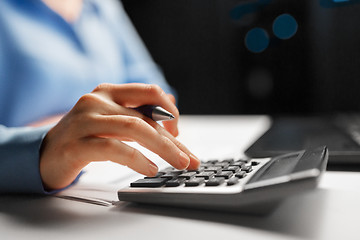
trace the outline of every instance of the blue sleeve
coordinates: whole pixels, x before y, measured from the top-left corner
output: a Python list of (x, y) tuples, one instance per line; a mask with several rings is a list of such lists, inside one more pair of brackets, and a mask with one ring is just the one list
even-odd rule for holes
[(15, 128), (8, 128), (0, 125), (0, 193), (27, 193), (50, 194), (60, 191), (61, 190), (52, 191), (50, 192), (45, 190), (41, 179), (39, 167), (39, 154), (42, 141), (51, 126), (49, 126), (38, 128), (27, 127)]

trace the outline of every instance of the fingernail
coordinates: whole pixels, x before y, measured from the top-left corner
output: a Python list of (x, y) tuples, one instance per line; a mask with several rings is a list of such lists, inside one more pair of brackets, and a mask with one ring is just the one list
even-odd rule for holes
[(182, 169), (184, 169), (188, 167), (190, 163), (190, 159), (189, 156), (184, 153), (185, 152), (180, 152), (180, 165)]
[(149, 167), (148, 169), (150, 174), (148, 175), (153, 176), (155, 176), (156, 175), (158, 171), (158, 167), (154, 164), (153, 163), (149, 163)]

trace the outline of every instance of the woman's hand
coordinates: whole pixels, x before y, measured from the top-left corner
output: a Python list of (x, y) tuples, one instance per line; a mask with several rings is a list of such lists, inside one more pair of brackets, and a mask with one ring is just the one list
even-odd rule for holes
[[(70, 184), (87, 164), (93, 161), (105, 161), (109, 160), (126, 166), (142, 174), (149, 176), (155, 176), (158, 170), (157, 166), (137, 150), (121, 141), (135, 141), (158, 155), (177, 169), (196, 169), (200, 163), (198, 159), (183, 145), (175, 137), (178, 133), (177, 125), (179, 113), (174, 103), (174, 98), (165, 94), (158, 86), (143, 84), (127, 84), (121, 85), (101, 84), (91, 93), (82, 96), (72, 110), (61, 119), (48, 133), (43, 141), (40, 159), (40, 172), (44, 185), (50, 189), (57, 189), (62, 188)], [(164, 123), (164, 128), (152, 120), (132, 109), (142, 105), (159, 105), (174, 115), (175, 119)]]

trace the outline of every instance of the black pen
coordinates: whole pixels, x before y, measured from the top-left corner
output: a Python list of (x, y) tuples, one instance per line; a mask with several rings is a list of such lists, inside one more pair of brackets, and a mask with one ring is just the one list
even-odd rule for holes
[(133, 109), (139, 112), (155, 121), (162, 121), (171, 120), (175, 118), (172, 114), (161, 107), (160, 106), (148, 105), (144, 105)]

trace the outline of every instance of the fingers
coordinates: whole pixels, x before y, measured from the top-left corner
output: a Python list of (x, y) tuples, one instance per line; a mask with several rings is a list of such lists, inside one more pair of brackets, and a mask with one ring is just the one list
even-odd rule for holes
[(121, 85), (115, 84), (101, 84), (93, 90), (94, 93), (104, 93), (109, 94), (112, 100), (120, 105), (127, 107), (136, 107), (142, 105), (161, 105), (165, 109), (175, 114), (177, 110), (175, 105), (166, 94), (158, 85), (148, 84), (142, 84), (134, 83), (132, 84), (125, 84)]
[[(96, 117), (96, 121), (92, 121), (97, 124), (88, 125), (88, 129), (83, 129), (92, 135), (97, 136), (111, 138), (115, 138), (119, 140), (125, 140), (122, 138), (126, 136), (126, 140), (130, 140), (135, 141), (151, 151), (157, 154), (176, 168), (180, 169), (184, 169), (188, 167), (190, 163), (190, 157), (178, 147), (180, 145), (175, 138), (160, 126), (156, 123), (150, 120), (147, 122), (140, 118), (131, 116), (119, 115), (105, 116), (101, 115)], [(170, 136), (174, 139), (169, 139), (168, 136)], [(160, 134), (159, 129), (163, 129)], [(176, 140), (176, 145), (173, 141)], [(164, 135), (165, 132), (167, 136)], [(183, 149), (186, 149), (182, 146)]]
[(165, 123), (166, 129), (174, 136), (178, 136), (178, 127), (179, 112), (176, 106), (175, 106), (173, 97), (169, 97), (160, 87), (156, 85), (144, 84), (125, 84), (121, 85), (107, 84), (101, 84), (95, 89), (94, 89), (93, 93), (107, 96), (113, 101), (119, 105), (126, 107), (138, 107), (142, 105), (158, 105), (162, 107), (166, 110), (170, 112), (174, 115), (175, 119)]
[(118, 163), (122, 165), (127, 166), (137, 172), (144, 175), (149, 176), (155, 176), (158, 171), (157, 166), (151, 161), (145, 157), (142, 153), (135, 149), (115, 139), (111, 138), (104, 138), (90, 137), (88, 138), (84, 138), (81, 145), (78, 146), (83, 154), (82, 156), (84, 160), (89, 162), (94, 161), (103, 161), (107, 160)]
[(80, 120), (82, 127), (80, 131), (82, 136), (89, 135), (93, 135), (103, 137), (115, 138), (119, 140), (129, 141), (130, 140), (138, 142), (141, 145), (157, 154), (176, 168), (181, 169), (187, 168), (190, 169), (196, 169), (199, 165), (199, 160), (182, 144), (172, 135), (158, 124), (136, 111), (116, 104), (110, 104), (114, 102), (104, 100), (98, 95), (88, 94), (79, 99), (80, 108), (92, 106), (92, 108), (102, 113), (89, 115), (89, 119), (84, 120), (84, 115), (80, 114)]
[(191, 170), (198, 169), (198, 168), (200, 165), (200, 160), (193, 154), (192, 154), (190, 150), (173, 136), (174, 135), (169, 134), (169, 132), (162, 128), (160, 125), (155, 123), (149, 122), (150, 126), (151, 124), (153, 128), (161, 134), (171, 140), (176, 146), (178, 148), (183, 152), (189, 156), (190, 161), (188, 166), (187, 169)]

